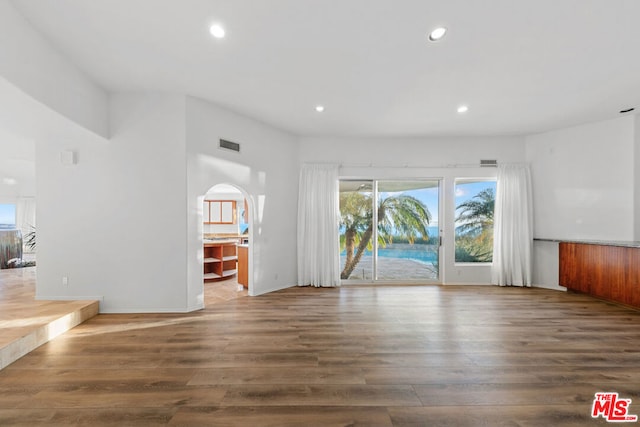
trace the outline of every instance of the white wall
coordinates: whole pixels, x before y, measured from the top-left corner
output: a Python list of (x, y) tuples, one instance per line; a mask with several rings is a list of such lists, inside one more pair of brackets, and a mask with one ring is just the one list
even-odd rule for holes
[(534, 241), (533, 250), (533, 262), (532, 281), (535, 286), (559, 290), (567, 290), (559, 285), (559, 244), (554, 241)]
[[(63, 134), (52, 133), (37, 141), (36, 154), (37, 169), (38, 265), (37, 298), (65, 298), (102, 297), (101, 312), (186, 311), (186, 186), (185, 99), (176, 95), (112, 95), (110, 112), (112, 137), (108, 142), (82, 130)], [(77, 152), (77, 165), (65, 165), (60, 163), (60, 153), (63, 149)], [(61, 277), (68, 277), (68, 285), (63, 285)]]
[[(249, 293), (255, 295), (296, 285), (296, 236), (298, 177), (298, 148), (295, 137), (253, 120), (199, 99), (188, 97), (187, 102), (188, 224), (188, 245), (187, 258), (190, 308), (200, 308), (203, 303), (202, 260), (202, 200), (205, 193), (215, 184), (232, 184), (244, 190), (253, 209), (252, 214), (254, 223), (251, 230), (252, 240), (250, 247), (249, 261), (253, 268), (253, 275), (249, 279)], [(221, 137), (241, 144), (241, 153), (231, 152), (217, 148)]]
[(634, 116), (625, 117), (584, 125), (526, 137), (527, 160), (531, 163), (534, 197), (535, 236), (540, 238), (579, 239), (633, 240), (634, 208)]
[(481, 159), (495, 159), (503, 163), (520, 162), (524, 161), (524, 139), (520, 137), (469, 137), (462, 138), (389, 139), (345, 138), (302, 138), (300, 149), (300, 162), (330, 162), (342, 164), (340, 175), (344, 178), (364, 178), (387, 179), (418, 178), (439, 178), (443, 179), (442, 204), (439, 220), (444, 246), (444, 259), (440, 261), (443, 283), (452, 284), (490, 284), (490, 265), (454, 264), (454, 228), (455, 204), (454, 195), (456, 178), (474, 178), (495, 177), (497, 172), (496, 168), (481, 168), (477, 166)]
[(106, 92), (92, 81), (52, 47), (50, 43), (36, 32), (8, 0), (0, 0), (0, 75), (34, 99), (100, 136), (108, 136), (108, 97)]
[[(635, 170), (638, 163), (634, 161), (635, 118), (630, 116), (529, 136), (526, 139), (527, 160), (531, 163), (534, 199), (534, 231), (537, 238), (576, 240), (634, 240), (634, 211), (634, 197), (637, 206), (639, 186)], [(534, 244), (534, 282), (549, 287), (558, 287), (558, 243), (537, 241)]]

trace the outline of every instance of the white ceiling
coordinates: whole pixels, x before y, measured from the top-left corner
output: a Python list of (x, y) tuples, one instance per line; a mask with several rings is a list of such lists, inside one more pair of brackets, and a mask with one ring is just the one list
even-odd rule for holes
[[(194, 0), (12, 0), (13, 4), (55, 47), (102, 86), (111, 91), (163, 91), (197, 96), (298, 135), (385, 136), (487, 135), (528, 134), (619, 116), (619, 110), (640, 104), (640, 0)], [(437, 44), (427, 42), (427, 32), (439, 25), (447, 26), (450, 32)], [(213, 21), (222, 23), (228, 34), (224, 40), (214, 40), (207, 31)], [(468, 103), (470, 111), (462, 116), (456, 113), (457, 106)], [(326, 106), (324, 114), (315, 112), (316, 103)]]

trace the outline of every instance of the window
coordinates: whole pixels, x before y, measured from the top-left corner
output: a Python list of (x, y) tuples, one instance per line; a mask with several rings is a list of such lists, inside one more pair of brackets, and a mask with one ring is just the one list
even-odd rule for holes
[(4, 204), (0, 203), (0, 229), (16, 229), (16, 204)]
[(205, 200), (204, 203), (203, 214), (204, 224), (236, 224), (236, 202), (231, 200)]
[(493, 220), (496, 184), (496, 180), (476, 179), (457, 179), (455, 185), (455, 204), (456, 208), (455, 225), (455, 263), (487, 263), (492, 262), (493, 244)]

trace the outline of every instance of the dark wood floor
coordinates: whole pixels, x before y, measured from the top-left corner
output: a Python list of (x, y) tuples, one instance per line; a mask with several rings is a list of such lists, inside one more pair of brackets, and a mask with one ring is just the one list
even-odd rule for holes
[(594, 392), (613, 391), (632, 400), (629, 413), (640, 414), (640, 313), (581, 295), (538, 289), (456, 286), (382, 286), (333, 289), (294, 288), (258, 297), (237, 298), (209, 306), (204, 310), (184, 315), (98, 315), (0, 371), (0, 425), (117, 425), (239, 425), (254, 426), (435, 425), (460, 426), (583, 426), (608, 424), (601, 418), (593, 420), (590, 415)]

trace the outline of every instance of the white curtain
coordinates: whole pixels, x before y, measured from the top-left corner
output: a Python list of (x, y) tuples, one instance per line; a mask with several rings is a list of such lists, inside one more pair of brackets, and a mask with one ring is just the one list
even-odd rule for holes
[(338, 165), (324, 164), (304, 164), (300, 174), (299, 188), (297, 233), (298, 241), (298, 286), (332, 287), (340, 285), (339, 272), (339, 244), (338, 223), (339, 217), (338, 188)]
[(494, 244), (492, 274), (492, 283), (502, 286), (531, 286), (533, 231), (531, 179), (528, 165), (506, 164), (498, 167), (497, 185), (494, 215)]

